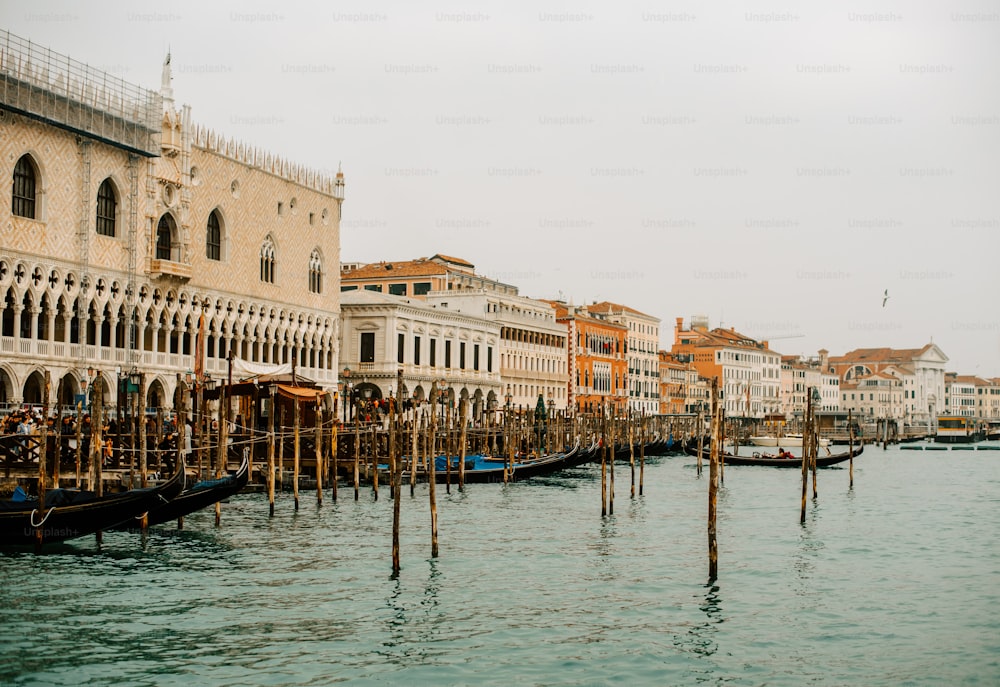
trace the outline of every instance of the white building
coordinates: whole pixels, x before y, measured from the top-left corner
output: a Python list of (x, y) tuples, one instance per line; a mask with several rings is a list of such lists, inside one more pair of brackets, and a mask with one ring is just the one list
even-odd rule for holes
[(479, 290), (463, 289), (451, 291), (433, 291), (424, 296), (427, 303), (475, 317), (482, 318), (499, 326), (500, 332), (498, 350), (503, 404), (509, 395), (511, 406), (535, 407), (539, 394), (547, 401), (551, 400), (557, 408), (567, 408), (569, 375), (568, 370), (567, 326), (556, 322), (556, 312), (549, 303), (494, 290)]
[(627, 348), (626, 355), (628, 372), (627, 383), (629, 408), (633, 411), (648, 414), (660, 413), (659, 358), (660, 343), (659, 334), (661, 320), (624, 305), (604, 301), (587, 306), (586, 311), (594, 317), (624, 325), (628, 328)]
[(818, 389), (821, 398), (814, 411), (821, 412), (835, 412), (841, 409), (840, 377), (828, 369), (826, 351), (821, 349), (819, 357), (805, 358), (798, 356), (782, 356), (781, 369), (781, 396), (782, 402), (781, 411), (788, 418), (804, 418), (806, 413), (808, 396), (812, 388)]
[(447, 390), (447, 397), (453, 402), (460, 399), (471, 400), (474, 420), (480, 418), (487, 409), (501, 407), (502, 390), (498, 356), (501, 326), (480, 316), (473, 316), (440, 304), (430, 304), (422, 299), (385, 294), (365, 289), (341, 293), (341, 330), (340, 353), (342, 397), (376, 400), (392, 397), (404, 399), (427, 400), (433, 383)]
[(946, 414), (954, 416), (971, 417), (978, 417), (977, 402), (976, 376), (958, 375), (954, 373), (946, 373), (945, 382)]
[[(937, 416), (946, 412), (945, 393), (945, 368), (948, 358), (935, 344), (929, 343), (920, 349), (869, 348), (853, 350), (844, 355), (829, 358), (829, 367), (839, 375), (842, 387), (845, 382), (853, 382), (858, 378), (882, 371), (890, 366), (896, 368), (903, 383), (906, 407), (905, 420), (908, 424), (925, 426), (929, 429), (933, 428)], [(906, 374), (912, 374), (912, 380), (907, 380)]]
[(903, 383), (901, 379), (886, 372), (878, 372), (852, 379), (841, 384), (841, 410), (851, 411), (859, 421), (875, 421), (885, 419), (900, 421), (904, 420)]

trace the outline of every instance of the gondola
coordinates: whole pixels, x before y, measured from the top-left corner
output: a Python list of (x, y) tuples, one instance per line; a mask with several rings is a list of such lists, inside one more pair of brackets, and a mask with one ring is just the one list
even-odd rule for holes
[[(236, 473), (216, 480), (201, 481), (184, 490), (175, 498), (167, 503), (163, 503), (149, 510), (147, 514), (147, 525), (152, 526), (167, 523), (201, 510), (238, 493), (246, 486), (249, 480), (250, 463), (248, 458), (244, 458)], [(139, 526), (141, 514), (131, 521), (120, 526), (133, 529)]]
[[(567, 468), (581, 465), (593, 459), (596, 453), (596, 447), (582, 449), (579, 444), (565, 452), (546, 455), (534, 460), (523, 460), (514, 464), (508, 476), (508, 481), (520, 481), (528, 478), (548, 475)], [(472, 469), (464, 470), (464, 483), (487, 483), (504, 481), (504, 468), (503, 459), (478, 456)], [(453, 466), (450, 475), (445, 471), (435, 470), (435, 482), (444, 483), (449, 480), (457, 485), (459, 476), (457, 467)], [(403, 482), (409, 481), (409, 472), (404, 472)], [(418, 473), (422, 478), (427, 475)]]
[[(739, 456), (726, 452), (723, 457), (724, 465), (752, 465), (787, 468), (802, 468), (802, 456), (791, 458), (780, 458), (776, 456), (765, 454), (755, 454), (751, 456)], [(852, 456), (850, 450), (845, 452), (824, 456), (816, 456), (816, 468), (832, 466), (849, 460)], [(864, 446), (860, 445), (852, 451), (854, 457), (861, 455)], [(709, 459), (709, 449), (703, 447), (702, 456), (705, 461)], [(697, 448), (688, 448), (688, 453), (693, 456), (697, 456)]]
[(38, 530), (42, 533), (41, 543), (61, 542), (112, 528), (177, 497), (186, 485), (183, 461), (174, 476), (159, 486), (142, 489), (135, 489), (99, 497), (94, 492), (69, 489), (51, 489), (46, 492), (44, 506), (39, 508), (37, 499), (21, 501), (0, 501), (0, 546), (9, 546), (38, 544)]

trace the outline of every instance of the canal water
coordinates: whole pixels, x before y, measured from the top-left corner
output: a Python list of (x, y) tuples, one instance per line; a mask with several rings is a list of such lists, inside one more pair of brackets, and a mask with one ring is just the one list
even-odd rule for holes
[(846, 468), (819, 471), (819, 500), (810, 499), (806, 522), (799, 524), (801, 477), (797, 470), (729, 466), (719, 500), (719, 579), (709, 585), (706, 525), (708, 476), (697, 476), (693, 458), (664, 456), (647, 464), (644, 496), (631, 498), (629, 465), (617, 464), (614, 515), (601, 518), (600, 468), (590, 465), (558, 476), (515, 484), (468, 485), (464, 493), (438, 491), (440, 556), (432, 559), (426, 484), (403, 499), (402, 573), (391, 576), (391, 502), (384, 487), (377, 502), (364, 490), (359, 501), (341, 483), (340, 500), (316, 507), (314, 494), (304, 493), (298, 514), (288, 496), (279, 498), (275, 519), (268, 519), (266, 496), (242, 494), (224, 506), (222, 527), (216, 530), (211, 511), (187, 518), (185, 530), (162, 529), (149, 534), (107, 533), (100, 548), (91, 537), (35, 553), (0, 551), (0, 684), (7, 685), (493, 685), (997, 685), (1000, 677), (1000, 452), (924, 452), (869, 448), (856, 462), (853, 489)]

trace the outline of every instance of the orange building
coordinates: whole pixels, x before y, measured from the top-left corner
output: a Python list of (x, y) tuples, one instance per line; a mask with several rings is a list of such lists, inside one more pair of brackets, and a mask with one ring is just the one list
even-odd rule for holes
[(688, 412), (686, 405), (688, 372), (690, 364), (681, 362), (670, 352), (663, 350), (658, 350), (659, 368), (659, 414), (680, 414)]
[(673, 355), (686, 355), (700, 375), (710, 380), (714, 377), (719, 379), (721, 397), (725, 414), (735, 417), (761, 418), (780, 409), (781, 354), (769, 349), (767, 341), (758, 341), (743, 335), (732, 329), (709, 329), (707, 318), (693, 318), (690, 328), (684, 330), (682, 317), (676, 320)]
[(517, 287), (475, 274), (475, 266), (464, 259), (438, 254), (429, 258), (391, 262), (382, 261), (368, 264), (344, 263), (341, 267), (341, 291), (368, 290), (394, 295), (422, 297), (429, 292), (469, 289), (483, 290), (510, 295), (518, 295)]
[(568, 406), (583, 412), (598, 412), (606, 405), (613, 407), (616, 413), (625, 413), (628, 407), (627, 350), (628, 326), (596, 318), (588, 314), (585, 307), (578, 307), (555, 301), (549, 301), (556, 310), (556, 321), (567, 326), (569, 359), (568, 364), (570, 375), (568, 395)]

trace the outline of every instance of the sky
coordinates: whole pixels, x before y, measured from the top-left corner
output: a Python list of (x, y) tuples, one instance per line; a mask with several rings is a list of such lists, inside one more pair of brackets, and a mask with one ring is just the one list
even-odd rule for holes
[(986, 0), (808, 3), (776, 2), (441, 2), (106, 2), (90, 4), (36, 0), (0, 7), (0, 26), (19, 36), (145, 87), (159, 89), (163, 57), (171, 51), (175, 101), (191, 105), (194, 122), (331, 175), (342, 165), (347, 184), (341, 231), (342, 260), (368, 262), (447, 254), (473, 262), (478, 273), (519, 286), (522, 295), (582, 304), (610, 299), (662, 319), (661, 346), (670, 349), (676, 317), (708, 316), (711, 326), (733, 327), (784, 354), (814, 355), (822, 347), (835, 356), (860, 347), (918, 348), (933, 340), (950, 359), (949, 371), (1000, 377), (1000, 7)]

